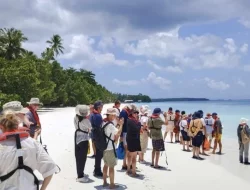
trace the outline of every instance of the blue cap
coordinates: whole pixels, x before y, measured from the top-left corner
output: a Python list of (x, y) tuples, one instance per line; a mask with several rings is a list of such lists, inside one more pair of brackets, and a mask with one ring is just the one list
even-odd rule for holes
[(198, 110), (199, 113), (203, 114), (203, 111), (202, 110)]
[(211, 116), (219, 115), (215, 112), (211, 114), (213, 115)]
[(94, 104), (94, 109), (98, 109), (99, 107), (103, 106), (103, 105), (102, 101), (96, 101)]
[(162, 114), (163, 113), (161, 109), (159, 108), (155, 108), (153, 112), (153, 114)]
[(179, 113), (180, 111), (181, 110), (176, 110), (175, 113)]

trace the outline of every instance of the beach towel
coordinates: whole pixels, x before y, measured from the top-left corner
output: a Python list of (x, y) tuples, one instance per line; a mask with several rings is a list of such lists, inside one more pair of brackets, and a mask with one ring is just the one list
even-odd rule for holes
[(123, 160), (125, 156), (125, 152), (123, 142), (120, 142), (118, 148), (116, 150), (117, 157), (118, 159)]

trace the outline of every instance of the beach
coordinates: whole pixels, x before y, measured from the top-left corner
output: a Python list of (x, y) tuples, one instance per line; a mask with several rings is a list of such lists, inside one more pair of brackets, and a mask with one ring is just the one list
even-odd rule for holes
[[(140, 178), (133, 178), (125, 174), (125, 171), (121, 171), (122, 164), (122, 160), (118, 160), (118, 164), (115, 168), (115, 182), (121, 186), (119, 189), (136, 189), (141, 188), (150, 190), (155, 189), (159, 190), (164, 189), (182, 189), (189, 190), (200, 187), (203, 190), (210, 190), (216, 188), (230, 189), (237, 188), (247, 188), (250, 184), (250, 167), (243, 165), (238, 162), (238, 142), (229, 138), (222, 138), (224, 155), (211, 155), (202, 161), (192, 159), (192, 154), (181, 150), (182, 146), (178, 144), (165, 143), (167, 156), (168, 168), (172, 171), (162, 170), (158, 170), (150, 167), (152, 146), (150, 140), (148, 150), (145, 156), (145, 160), (149, 162), (147, 165), (137, 163), (138, 173), (143, 176)], [(43, 128), (42, 135), (43, 143), (47, 145), (49, 153), (53, 159), (61, 167), (61, 172), (53, 176), (51, 183), (48, 188), (50, 190), (67, 190), (71, 189), (75, 190), (82, 189), (102, 189), (103, 180), (93, 176), (94, 163), (94, 159), (88, 158), (86, 163), (85, 172), (92, 181), (88, 183), (76, 183), (76, 169), (74, 151), (74, 135), (75, 129), (73, 124), (73, 120), (75, 113), (73, 108), (68, 108), (58, 108), (45, 112), (39, 113)], [(166, 167), (166, 159), (164, 151), (160, 159), (159, 164)], [(103, 114), (108, 107), (112, 107), (112, 104), (105, 104), (103, 110)], [(91, 152), (88, 156), (93, 155)]]

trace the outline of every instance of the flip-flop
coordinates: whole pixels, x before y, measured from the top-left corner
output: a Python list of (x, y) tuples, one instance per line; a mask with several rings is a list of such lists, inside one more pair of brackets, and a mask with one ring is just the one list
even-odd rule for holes
[(191, 152), (191, 150), (186, 150), (187, 152)]
[(154, 166), (155, 169), (163, 169), (165, 167), (159, 166)]
[(136, 178), (140, 177), (140, 175), (138, 174), (133, 175), (132, 173), (131, 177)]
[(154, 164), (149, 165), (152, 167), (154, 167)]

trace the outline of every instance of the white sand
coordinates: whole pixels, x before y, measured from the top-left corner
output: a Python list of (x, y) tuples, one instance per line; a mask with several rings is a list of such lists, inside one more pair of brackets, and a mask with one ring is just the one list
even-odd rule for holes
[[(152, 169), (149, 165), (137, 164), (139, 173), (144, 175), (143, 179), (132, 178), (126, 175), (125, 172), (121, 171), (122, 163), (120, 159), (115, 169), (116, 171), (115, 182), (121, 185), (120, 189), (152, 189), (157, 190), (164, 189), (182, 189), (189, 190), (196, 188), (200, 188), (203, 190), (209, 190), (217, 188), (224, 189), (245, 189), (250, 187), (250, 166), (242, 165), (238, 163), (238, 145), (236, 140), (223, 139), (224, 149), (225, 155), (212, 155), (203, 161), (192, 160), (191, 153), (181, 151), (181, 145), (166, 143), (169, 167), (173, 171), (160, 170)], [(86, 189), (102, 189), (102, 179), (95, 178), (93, 175), (94, 163), (94, 159), (88, 158), (85, 168), (85, 173), (88, 174), (92, 182), (86, 184), (76, 183), (76, 171), (74, 151), (74, 134), (75, 130), (73, 124), (74, 112), (74, 108), (62, 108), (60, 109), (56, 109), (52, 112), (40, 113), (40, 116), (43, 127), (43, 141), (48, 147), (49, 153), (55, 162), (60, 166), (62, 170), (60, 174), (54, 175), (53, 179), (48, 189), (51, 190), (67, 190), (71, 189), (75, 190)], [(146, 160), (150, 162), (151, 158), (151, 140), (149, 143), (149, 149), (146, 155)], [(166, 166), (164, 153), (159, 162), (161, 166)], [(104, 111), (113, 105), (108, 104), (104, 106)]]

